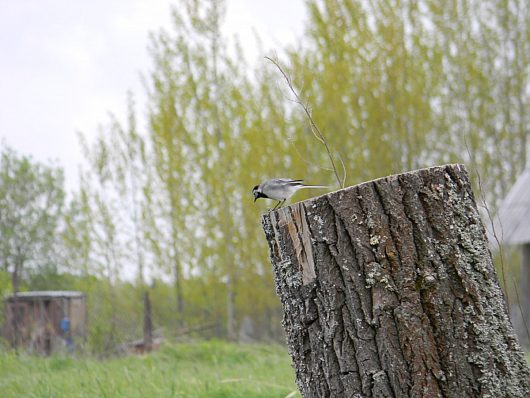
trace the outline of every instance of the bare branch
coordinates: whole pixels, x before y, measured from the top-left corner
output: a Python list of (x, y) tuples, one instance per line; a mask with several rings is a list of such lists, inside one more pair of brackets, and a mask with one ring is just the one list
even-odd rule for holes
[[(302, 154), (295, 144), (295, 140), (291, 138), (288, 139), (288, 140), (290, 144), (296, 153), (299, 158), (305, 163), (310, 166), (314, 166), (314, 164), (306, 159)], [(329, 167), (322, 166), (318, 166), (318, 168), (324, 170), (329, 171), (333, 171), (333, 169)]]
[[(505, 292), (508, 315), (510, 315), (510, 304), (508, 292), (508, 288), (505, 268), (503, 247), (502, 247), (501, 242), (503, 234), (502, 224), (499, 219), (499, 223), (501, 238), (499, 239), (495, 225), (494, 219), (488, 206), (486, 201), (485, 194), (483, 189), (481, 176), (477, 168), (467, 142), (467, 138), (464, 134), (464, 142), (466, 150), (477, 178), (478, 187), (479, 189), (480, 199), (482, 202), (482, 206), (485, 210), (490, 223), (492, 233), (499, 251), (499, 255), (501, 266), (501, 271)], [(522, 308), (518, 290), (516, 283), (513, 277), (511, 277), (516, 297), (518, 308), (520, 312), (528, 339), (530, 340), (530, 330)]]
[(526, 318), (525, 319), (525, 314), (521, 306), (521, 302), (517, 285), (515, 280), (512, 276), (512, 281), (514, 288), (518, 305), (518, 307), (520, 311), (522, 319), (526, 332), (529, 342), (530, 340), (530, 331)]
[(284, 78), (290, 90), (293, 94), (295, 98), (293, 101), (301, 106), (310, 123), (311, 131), (313, 135), (319, 142), (323, 144), (325, 148), (338, 184), (340, 188), (344, 188), (346, 177), (346, 169), (342, 158), (338, 152), (337, 155), (342, 166), (344, 172), (342, 181), (339, 174), (329, 145), (323, 134), (316, 124), (311, 114), (311, 111), (308, 105), (304, 103), (293, 85), (292, 80), (288, 74), (284, 71), (279, 62), (269, 57), (264, 57), (278, 69)]
[(342, 165), (343, 173), (342, 187), (346, 186), (345, 185), (346, 180), (347, 176), (347, 171), (343, 160), (341, 155), (339, 154), (338, 154), (339, 156), (338, 157), (341, 164)]
[[(477, 168), (470, 150), (467, 141), (466, 135), (464, 135), (464, 142), (466, 150), (472, 164), (473, 171), (475, 172), (477, 179), (480, 200), (482, 201), (482, 206), (486, 211), (490, 224), (492, 233), (498, 247), (500, 259), (502, 279), (505, 290), (506, 302), (508, 314), (510, 314), (510, 302), (508, 292), (508, 287), (505, 269), (504, 259), (504, 255), (502, 247), (496, 231), (494, 220), (486, 201), (485, 195), (482, 184), (481, 176)], [(520, 313), (523, 313), (522, 308)], [(527, 331), (528, 334), (528, 328)]]

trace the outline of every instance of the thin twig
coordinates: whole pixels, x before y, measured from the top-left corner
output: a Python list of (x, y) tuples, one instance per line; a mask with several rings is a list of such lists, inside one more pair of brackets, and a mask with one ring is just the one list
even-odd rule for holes
[(334, 173), (340, 188), (344, 188), (346, 177), (346, 169), (341, 156), (337, 153), (339, 159), (342, 165), (344, 172), (343, 181), (339, 176), (331, 150), (329, 145), (323, 134), (316, 124), (312, 117), (310, 108), (303, 102), (300, 96), (294, 87), (292, 80), (283, 69), (279, 63), (279, 62), (269, 57), (264, 57), (278, 69), (285, 79), (290, 90), (293, 94), (295, 98), (294, 102), (301, 106), (310, 123), (311, 131), (313, 135), (318, 141), (324, 145)]
[[(314, 166), (314, 163), (313, 163), (305, 158), (295, 144), (295, 140), (291, 138), (288, 139), (288, 140), (290, 144), (298, 156), (302, 161), (310, 166)], [(318, 166), (320, 169), (328, 171), (333, 171), (333, 169), (329, 167), (322, 166)]]
[(467, 141), (466, 135), (464, 135), (464, 141), (466, 149), (474, 170), (477, 177), (477, 181), (481, 200), (490, 222), (492, 234), (497, 244), (499, 252), (501, 267), (501, 271), (503, 283), (506, 292), (505, 292), (508, 315), (510, 314), (510, 302), (508, 292), (508, 288), (505, 269), (503, 250), (500, 241), (497, 234), (493, 217), (487, 204), (481, 180), (481, 176), (477, 168), (470, 150)]
[(345, 185), (347, 176), (347, 172), (346, 167), (341, 155), (339, 154), (338, 153), (338, 158), (342, 166), (343, 172), (343, 178), (341, 187), (343, 188)]
[(512, 281), (518, 304), (518, 307), (520, 311), (524, 327), (525, 327), (526, 332), (528, 340), (530, 341), (530, 331), (526, 318), (525, 319), (525, 314), (522, 308), (517, 285), (514, 278), (512, 276)]
[[(491, 227), (492, 233), (498, 247), (501, 266), (501, 270), (503, 282), (506, 292), (506, 301), (508, 316), (510, 316), (510, 306), (507, 281), (506, 277), (504, 261), (504, 254), (500, 239), (499, 239), (492, 214), (486, 202), (485, 196), (481, 180), (481, 176), (475, 164), (465, 136), (464, 134), (464, 141), (466, 149), (476, 175), (480, 194), (480, 198), (483, 204), (483, 207), (486, 211)], [(525, 317), (525, 313), (522, 308), (517, 286), (513, 277), (511, 277), (514, 289), (516, 296), (516, 302), (521, 315), (527, 336), (530, 342), (530, 330), (527, 321)], [(503, 233), (502, 224), (499, 218), (498, 220), (502, 238)]]

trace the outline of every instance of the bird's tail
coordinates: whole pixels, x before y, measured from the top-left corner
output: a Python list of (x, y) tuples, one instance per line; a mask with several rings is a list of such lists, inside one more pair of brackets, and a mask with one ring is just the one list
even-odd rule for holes
[(329, 188), (329, 186), (315, 185), (304, 185), (306, 184), (302, 185), (302, 188)]

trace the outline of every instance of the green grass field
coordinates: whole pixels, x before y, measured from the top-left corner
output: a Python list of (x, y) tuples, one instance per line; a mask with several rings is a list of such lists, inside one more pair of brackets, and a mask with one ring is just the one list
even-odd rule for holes
[(197, 397), (300, 397), (296, 390), (289, 356), (283, 347), (271, 345), (241, 345), (218, 342), (200, 342), (202, 343), (168, 345), (148, 355), (123, 357), (104, 360), (62, 357), (41, 358), (9, 353), (0, 355), (0, 397), (7, 398), (62, 397), (66, 398), (97, 397), (111, 398), (122, 397), (132, 398)]
[(0, 398), (7, 398), (91, 398), (95, 397), (112, 398), (136, 398), (210, 397), (214, 398), (263, 397), (300, 397), (294, 383), (294, 373), (290, 365), (290, 359), (284, 348), (276, 345), (240, 345), (221, 342), (201, 342), (202, 343), (166, 345), (158, 351), (142, 356), (132, 356), (102, 360), (87, 358), (56, 357), (42, 358), (11, 353), (0, 353)]

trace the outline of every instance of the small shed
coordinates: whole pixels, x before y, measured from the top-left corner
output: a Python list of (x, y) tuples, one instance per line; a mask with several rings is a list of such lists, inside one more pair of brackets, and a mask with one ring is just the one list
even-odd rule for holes
[(526, 330), (526, 325), (530, 325), (530, 162), (526, 167), (506, 196), (502, 203), (495, 221), (496, 233), (503, 244), (520, 245), (522, 250), (522, 254), (521, 277), (518, 294), (520, 301), (519, 306), (512, 309), (511, 317), (521, 342), (525, 345), (530, 346)]
[(30, 352), (45, 355), (61, 350), (73, 351), (75, 347), (84, 341), (86, 336), (86, 331), (85, 327), (86, 319), (85, 294), (78, 291), (33, 291), (29, 292), (20, 292), (7, 297), (5, 301), (5, 314), (4, 337), (15, 347), (24, 347)]

